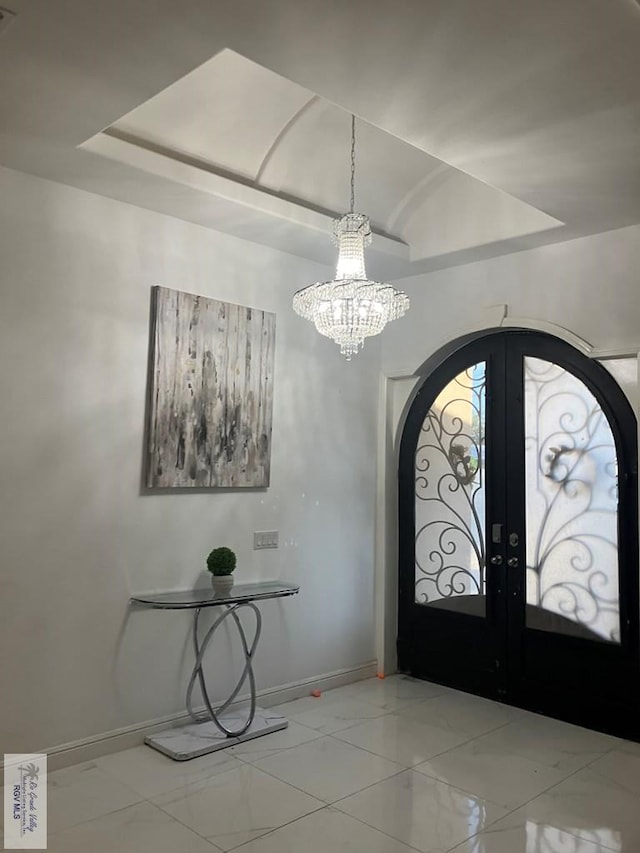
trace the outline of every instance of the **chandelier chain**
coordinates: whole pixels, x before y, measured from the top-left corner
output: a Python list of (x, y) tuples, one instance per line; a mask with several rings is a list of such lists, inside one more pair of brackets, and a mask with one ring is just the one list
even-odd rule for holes
[(351, 168), (350, 191), (350, 213), (354, 213), (355, 207), (355, 169), (356, 165), (355, 154), (355, 115), (352, 114), (351, 131)]

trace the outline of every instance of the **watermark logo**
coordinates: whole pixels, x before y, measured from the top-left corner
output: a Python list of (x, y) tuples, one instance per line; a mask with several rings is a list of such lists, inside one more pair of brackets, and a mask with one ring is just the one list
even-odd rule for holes
[(4, 849), (35, 850), (47, 849), (47, 756), (43, 754), (4, 754)]

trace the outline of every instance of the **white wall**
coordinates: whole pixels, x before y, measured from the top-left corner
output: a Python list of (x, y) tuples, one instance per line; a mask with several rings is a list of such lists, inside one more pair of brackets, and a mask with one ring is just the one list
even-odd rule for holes
[[(190, 651), (187, 614), (128, 611), (130, 592), (193, 586), (213, 545), (227, 544), (239, 552), (238, 581), (277, 577), (301, 583), (299, 598), (264, 604), (265, 628), (256, 664), (259, 689), (366, 663), (373, 658), (373, 553), (378, 350), (375, 342), (349, 365), (334, 346), (290, 310), (292, 291), (327, 271), (306, 261), (170, 218), (5, 169), (0, 172), (0, 505), (0, 752), (36, 751), (181, 711)], [(150, 292), (155, 283), (277, 312), (277, 338), (271, 486), (267, 491), (144, 495), (140, 493)], [(218, 695), (230, 682), (229, 649), (224, 638), (212, 676)], [(252, 530), (279, 529), (279, 551), (252, 552)]]
[(405, 318), (391, 325), (383, 337), (383, 370), (389, 374), (415, 371), (436, 348), (482, 321), (482, 309), (498, 304), (508, 304), (508, 315), (551, 322), (568, 329), (600, 349), (616, 348), (637, 350), (640, 343), (640, 225), (627, 228), (405, 279), (400, 282), (411, 298), (411, 309)]

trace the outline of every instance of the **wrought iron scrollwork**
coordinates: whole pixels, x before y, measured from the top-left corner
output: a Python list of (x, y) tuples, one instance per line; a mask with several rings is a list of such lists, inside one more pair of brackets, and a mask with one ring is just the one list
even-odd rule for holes
[(433, 403), (422, 425), (415, 457), (416, 533), (415, 540), (415, 601), (428, 605), (435, 600), (476, 593), (484, 594), (486, 557), (484, 539), (484, 472), (483, 468), (485, 391), (485, 363), (480, 363), (467, 369), (450, 382)]
[(615, 443), (609, 424), (596, 399), (581, 381), (556, 364), (528, 357), (525, 361), (527, 517), (527, 603), (571, 620), (599, 637), (616, 642), (620, 640), (619, 619), (617, 532), (617, 467)]

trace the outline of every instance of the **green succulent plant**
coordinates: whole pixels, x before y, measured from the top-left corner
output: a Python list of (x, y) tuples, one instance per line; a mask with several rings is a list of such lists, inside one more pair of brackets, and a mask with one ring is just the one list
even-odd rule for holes
[(229, 547), (219, 547), (212, 550), (207, 558), (207, 569), (215, 576), (226, 576), (232, 574), (236, 567), (237, 560), (236, 555)]

